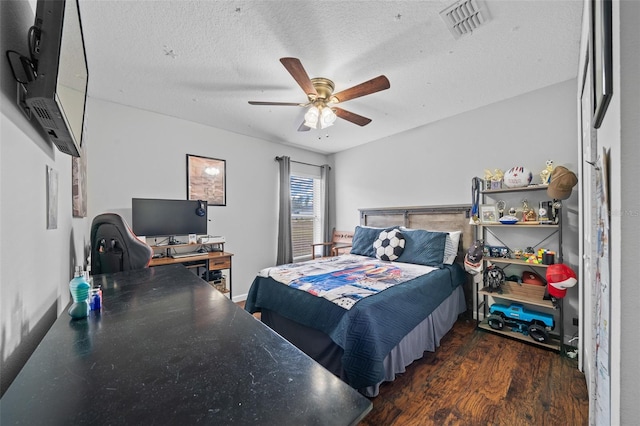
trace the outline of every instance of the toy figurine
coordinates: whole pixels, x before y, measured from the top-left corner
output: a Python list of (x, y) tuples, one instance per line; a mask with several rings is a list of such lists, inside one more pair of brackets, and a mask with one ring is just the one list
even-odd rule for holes
[(524, 221), (531, 222), (533, 222), (537, 220), (537, 216), (534, 210), (533, 209), (529, 209), (526, 213)]
[(540, 172), (541, 183), (545, 185), (549, 185), (550, 181), (551, 174), (553, 170), (553, 161), (551, 160), (547, 160), (546, 163), (546, 168)]
[(534, 210), (529, 207), (527, 199), (523, 199), (522, 216), (522, 221), (528, 222), (535, 221), (536, 221), (537, 217), (537, 216)]

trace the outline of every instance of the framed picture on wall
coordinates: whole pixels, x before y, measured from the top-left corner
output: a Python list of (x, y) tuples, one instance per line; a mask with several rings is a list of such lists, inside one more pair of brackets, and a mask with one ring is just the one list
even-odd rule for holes
[(226, 206), (226, 160), (219, 159), (187, 154), (187, 200), (207, 200), (207, 205), (216, 206)]
[(600, 127), (613, 93), (613, 87), (612, 38), (612, 0), (591, 0), (591, 19), (590, 42), (592, 59), (593, 81), (593, 128), (599, 128)]

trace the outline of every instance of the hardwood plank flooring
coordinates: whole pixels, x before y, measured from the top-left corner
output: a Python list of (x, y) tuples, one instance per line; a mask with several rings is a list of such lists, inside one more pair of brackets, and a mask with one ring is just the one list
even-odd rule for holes
[(460, 319), (443, 339), (441, 345), (435, 353), (426, 352), (423, 358), (415, 361), (395, 381), (382, 383), (378, 397), (371, 398), (373, 410), (360, 422), (359, 426), (466, 425), (588, 425), (588, 395), (584, 376), (577, 368), (577, 361), (538, 347), (475, 329), (475, 321)]
[(475, 329), (475, 322), (460, 320), (441, 342), (440, 348), (434, 353), (427, 352), (423, 358), (414, 362), (395, 381), (381, 384), (379, 396), (371, 399), (374, 408), (363, 420), (360, 425), (561, 425), (588, 425), (588, 396), (584, 375), (578, 371), (576, 361), (544, 349)]

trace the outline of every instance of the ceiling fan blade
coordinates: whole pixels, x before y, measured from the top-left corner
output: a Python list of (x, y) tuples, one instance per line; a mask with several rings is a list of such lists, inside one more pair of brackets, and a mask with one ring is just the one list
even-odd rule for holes
[(390, 83), (386, 76), (382, 75), (370, 80), (337, 93), (331, 96), (331, 100), (336, 103), (343, 102), (390, 88)]
[(364, 126), (370, 123), (372, 120), (363, 116), (354, 113), (337, 107), (332, 107), (332, 109), (336, 114), (339, 117), (343, 119), (351, 122), (360, 126)]
[(280, 58), (280, 61), (292, 76), (307, 95), (313, 95), (317, 96), (317, 92), (312, 82), (304, 68), (299, 59), (290, 57)]
[(273, 102), (253, 101), (248, 101), (249, 104), (254, 105), (258, 105), (279, 106), (305, 106), (305, 104), (301, 103), (293, 103), (277, 102)]

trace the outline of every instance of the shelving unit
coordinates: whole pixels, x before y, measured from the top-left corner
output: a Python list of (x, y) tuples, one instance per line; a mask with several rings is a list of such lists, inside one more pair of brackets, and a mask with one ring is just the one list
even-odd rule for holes
[[(536, 285), (507, 281), (501, 286), (501, 294), (485, 286), (482, 280), (476, 280), (475, 286), (476, 292), (476, 319), (478, 328), (497, 334), (559, 352), (563, 350), (564, 321), (562, 299), (552, 300), (545, 300), (545, 287)], [(518, 303), (529, 309), (552, 314), (557, 318), (553, 332), (549, 333), (549, 339), (545, 342), (539, 342), (520, 332), (505, 328), (501, 330), (492, 328), (487, 322), (491, 299), (503, 304)], [(556, 251), (556, 263), (562, 263), (562, 208), (557, 208), (556, 213), (556, 223), (548, 224), (519, 222), (515, 224), (502, 224), (498, 222), (476, 224), (476, 237), (485, 241), (485, 245), (493, 245), (488, 243), (488, 236), (502, 243), (501, 237), (517, 229), (525, 229), (526, 233), (540, 240), (539, 230), (544, 238), (536, 244), (525, 244), (535, 249), (545, 242), (555, 239)], [(517, 196), (532, 192), (546, 190), (547, 185), (532, 185), (527, 187), (519, 188), (486, 189), (481, 191), (481, 204), (487, 204), (488, 200), (497, 201), (496, 194), (504, 194), (509, 201), (520, 202)], [(514, 265), (521, 269), (530, 268), (542, 275), (549, 265), (531, 263), (521, 259), (497, 257), (488, 257), (484, 255), (483, 260), (484, 269), (491, 263), (508, 266)], [(504, 272), (507, 276), (511, 274)]]

